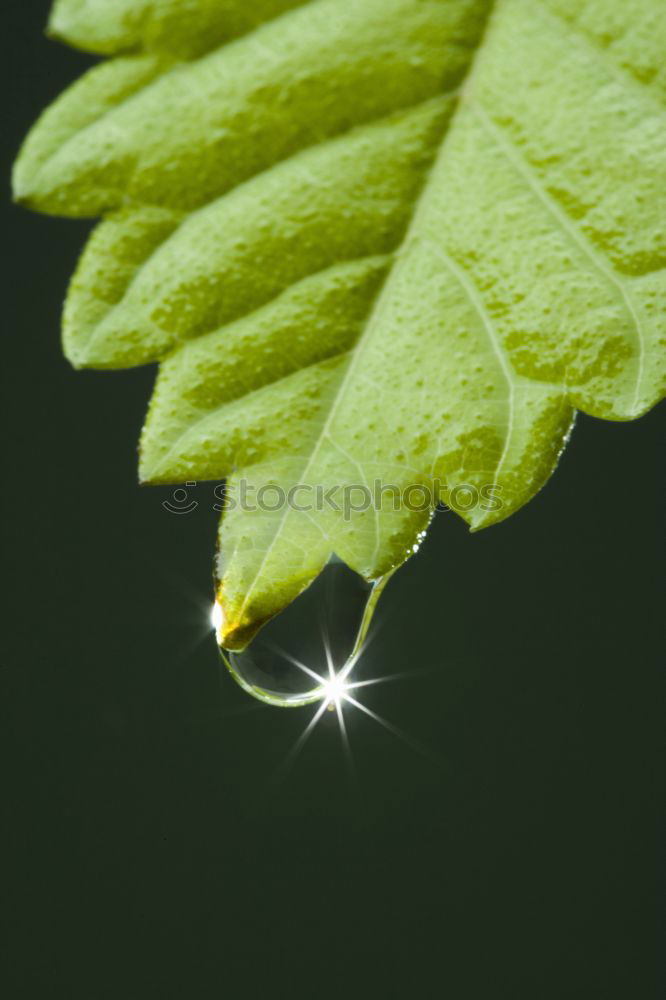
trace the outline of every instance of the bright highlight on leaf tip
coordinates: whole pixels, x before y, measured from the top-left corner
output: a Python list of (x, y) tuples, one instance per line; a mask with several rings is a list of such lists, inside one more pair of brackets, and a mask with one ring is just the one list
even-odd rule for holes
[(221, 643), (223, 623), (224, 623), (224, 613), (221, 604), (216, 600), (212, 607), (210, 615), (210, 620), (218, 642)]

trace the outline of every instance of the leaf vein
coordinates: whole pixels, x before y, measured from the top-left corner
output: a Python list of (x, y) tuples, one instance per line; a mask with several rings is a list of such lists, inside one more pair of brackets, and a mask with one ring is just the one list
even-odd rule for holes
[(537, 4), (543, 14), (553, 22), (559, 24), (573, 39), (582, 44), (588, 52), (594, 53), (606, 66), (608, 70), (623, 87), (632, 89), (640, 93), (642, 98), (651, 97), (657, 105), (657, 110), (663, 114), (665, 109), (661, 97), (649, 83), (643, 79), (629, 66), (625, 68), (621, 65), (610, 55), (609, 50), (597, 41), (587, 32), (567, 18), (560, 12), (553, 9), (542, 0), (537, 0)]
[(507, 406), (508, 416), (503, 448), (494, 473), (493, 486), (497, 486), (512, 444), (515, 427), (515, 402), (516, 376), (500, 337), (483, 302), (479, 291), (470, 273), (453, 259), (444, 248), (429, 239), (427, 242), (438, 257), (460, 284), (481, 321), (508, 387)]
[(343, 358), (352, 351), (346, 346), (343, 350), (337, 351), (309, 364), (293, 370), (277, 378), (271, 379), (253, 389), (230, 398), (226, 399), (222, 403), (207, 411), (192, 424), (187, 427), (174, 441), (160, 463), (161, 467), (167, 467), (170, 460), (183, 445), (187, 441), (207, 422), (217, 417), (227, 409), (238, 405), (258, 395), (283, 383), (296, 375), (309, 371)]
[(474, 114), (502, 152), (526, 182), (532, 192), (553, 218), (564, 233), (588, 259), (598, 271), (618, 292), (630, 319), (637, 343), (638, 351), (636, 386), (632, 405), (635, 410), (638, 406), (645, 370), (645, 334), (631, 296), (620, 274), (611, 263), (603, 259), (599, 253), (590, 243), (589, 239), (549, 194), (533, 169), (506, 130), (500, 127), (478, 103), (471, 106)]

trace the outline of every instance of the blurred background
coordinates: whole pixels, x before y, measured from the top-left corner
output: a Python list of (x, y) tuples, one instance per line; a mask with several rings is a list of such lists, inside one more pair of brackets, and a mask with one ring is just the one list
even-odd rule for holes
[[(2, 545), (4, 622), (0, 638), (0, 699), (6, 875), (3, 879), (5, 996), (140, 1000), (175, 997), (450, 997), (454, 1000), (578, 1000), (659, 998), (664, 867), (663, 478), (664, 409), (626, 426), (581, 418), (558, 471), (543, 493), (510, 521), (472, 537), (453, 513), (438, 514), (422, 550), (392, 580), (377, 615), (380, 630), (364, 665), (367, 676), (405, 672), (406, 678), (363, 690), (363, 701), (400, 734), (353, 710), (346, 714), (356, 776), (351, 780), (334, 716), (327, 715), (297, 759), (287, 759), (314, 710), (282, 711), (255, 703), (236, 686), (220, 664), (209, 621), (216, 522), (211, 484), (189, 491), (199, 505), (190, 515), (171, 515), (161, 506), (172, 491), (137, 488), (135, 448), (155, 373), (151, 367), (117, 374), (73, 373), (59, 352), (59, 317), (64, 291), (90, 225), (39, 217), (10, 206), (5, 184)], [(5, 10), (5, 177), (22, 137), (40, 110), (93, 61), (43, 38), (47, 0), (24, 1)]]

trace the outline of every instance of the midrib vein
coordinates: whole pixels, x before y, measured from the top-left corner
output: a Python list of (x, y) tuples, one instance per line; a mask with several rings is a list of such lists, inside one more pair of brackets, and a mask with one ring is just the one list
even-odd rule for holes
[[(396, 253), (396, 263), (387, 276), (370, 312), (367, 322), (351, 354), (351, 359), (340, 382), (318, 436), (314, 439), (312, 449), (301, 470), (301, 478), (306, 478), (313, 466), (326, 439), (330, 437), (330, 430), (351, 379), (355, 374), (366, 346), (389, 305), (394, 279), (406, 265), (405, 249), (418, 235), (421, 228), (421, 218), (427, 215), (427, 205), (432, 179), (437, 173), (437, 169), (445, 155), (448, 141), (461, 107), (460, 103), (449, 122), (437, 155), (426, 176), (419, 196), (416, 201), (410, 224), (400, 247)], [(272, 542), (267, 546), (251, 583), (246, 590), (244, 599), (237, 613), (238, 624), (242, 622), (242, 618), (251, 596), (290, 512), (285, 509), (273, 534)], [(473, 78), (486, 37), (491, 29), (496, 3), (494, 3), (488, 13), (484, 29), (464, 80), (458, 85), (463, 92), (468, 88)]]

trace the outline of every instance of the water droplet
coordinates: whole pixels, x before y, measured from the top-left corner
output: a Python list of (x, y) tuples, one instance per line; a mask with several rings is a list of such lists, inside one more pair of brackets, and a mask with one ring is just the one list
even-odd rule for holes
[[(298, 707), (326, 699), (333, 706), (360, 654), (375, 607), (388, 576), (370, 584), (334, 556), (309, 587), (281, 613), (266, 624), (251, 643), (242, 652), (220, 650), (232, 675), (244, 690), (261, 701), (281, 707)], [(212, 617), (215, 625), (216, 609)]]

